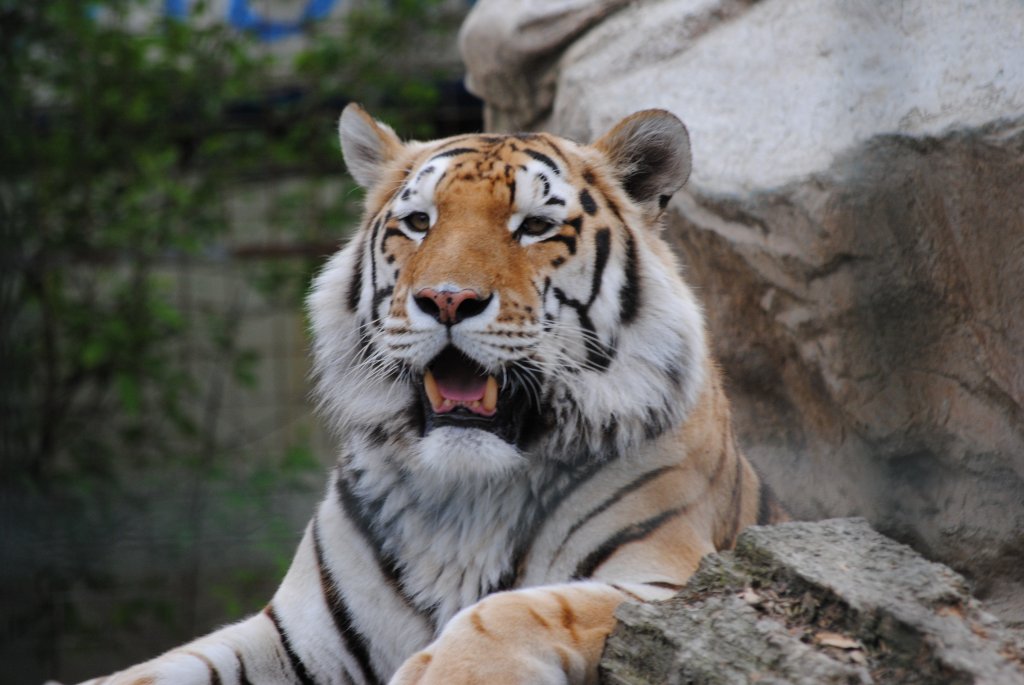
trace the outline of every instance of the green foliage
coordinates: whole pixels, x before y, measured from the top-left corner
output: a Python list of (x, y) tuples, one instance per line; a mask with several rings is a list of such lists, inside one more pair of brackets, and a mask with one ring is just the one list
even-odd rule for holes
[[(293, 530), (258, 509), (270, 491), (308, 486), (308, 474), (321, 468), (302, 432), (282, 454), (240, 456), (221, 418), (232, 388), (257, 393), (265, 360), (243, 339), (244, 307), (215, 305), (200, 292), (185, 293), (181, 271), (223, 256), (225, 267), (243, 275), (261, 306), (298, 310), (310, 278), (324, 254), (337, 244), (358, 213), (359, 193), (344, 174), (334, 126), (342, 103), (360, 100), (408, 135), (429, 136), (441, 77), (451, 78), (450, 64), (423, 57), (450, 51), (461, 14), (440, 0), (359, 3), (342, 24), (313, 25), (298, 54), (285, 58), (219, 22), (160, 20), (142, 27), (137, 19), (160, 3), (134, 0), (0, 2), (0, 268), (0, 505), (10, 493), (47, 503), (67, 539), (90, 545), (97, 531), (122, 527), (142, 474), (185, 473), (174, 483), (194, 492), (191, 520), (183, 521), (177, 554), (186, 559), (208, 516), (204, 489), (217, 482), (242, 495), (225, 498), (226, 518), (263, 517), (271, 534), (265, 555), (281, 568), (290, 559)], [(38, 570), (47, 602), (78, 583), (101, 589), (111, 582), (89, 553), (68, 564)], [(65, 607), (58, 623), (46, 617), (56, 612), (24, 598), (17, 617), (19, 634), (50, 630), (40, 640), (89, 622)], [(258, 235), (237, 222), (236, 199), (247, 193), (267, 201)], [(178, 603), (154, 599), (122, 608), (126, 626), (141, 613), (169, 623)], [(232, 617), (252, 608), (226, 584), (215, 594)], [(270, 246), (242, 261), (238, 243)], [(0, 542), (0, 565), (10, 565), (11, 548)], [(254, 586), (253, 578), (239, 576), (240, 590)], [(197, 16), (207, 10), (202, 2), (193, 2)]]
[(450, 69), (438, 56), (449, 52), (464, 11), (453, 9), (453, 3), (440, 0), (397, 0), (393, 2), (366, 2), (358, 5), (348, 13), (344, 33), (340, 37), (324, 30), (312, 34), (309, 47), (296, 59), (296, 70), (314, 90), (323, 96), (340, 92), (348, 93), (410, 136), (429, 137), (433, 135), (429, 122), (440, 97), (436, 84)]
[[(15, 268), (4, 273), (4, 290), (18, 293), (5, 303), (4, 362), (21, 371), (4, 393), (5, 410), (27, 417), (5, 441), (4, 474), (28, 478), (31, 486), (48, 487), (63, 479), (115, 473), (111, 463), (130, 451), (158, 454), (171, 445), (167, 431), (189, 435), (195, 427), (181, 406), (181, 394), (191, 389), (187, 371), (171, 360), (173, 341), (184, 332), (186, 321), (153, 267), (171, 253), (187, 258), (228, 230), (221, 197), (236, 171), (230, 158), (198, 160), (192, 150), (198, 141), (229, 139), (223, 120), (228, 95), (258, 88), (260, 67), (225, 29), (166, 22), (153, 33), (134, 33), (125, 26), (132, 2), (112, 2), (101, 7), (75, 2), (13, 4), (3, 10), (5, 73), (14, 76), (5, 85), (7, 107), (0, 146), (5, 150), (2, 189), (6, 253)], [(231, 145), (242, 153), (245, 143)]]
[[(4, 73), (2, 126), (3, 172), (0, 186), (4, 262), (2, 313), (4, 367), (18, 370), (4, 382), (4, 410), (20, 418), (7, 426), (1, 476), (27, 477), (33, 486), (47, 486), (64, 477), (81, 478), (83, 463), (108, 477), (101, 454), (118, 458), (127, 449), (169, 459), (182, 448), (167, 432), (193, 437), (197, 422), (182, 405), (182, 396), (195, 391), (194, 379), (179, 361), (180, 342), (196, 332), (157, 266), (202, 258), (203, 251), (226, 240), (232, 229), (225, 199), (242, 181), (286, 176), (302, 178), (271, 209), (272, 240), (321, 245), (337, 240), (340, 228), (351, 222), (358, 197), (347, 191), (323, 201), (322, 180), (341, 176), (334, 129), (335, 104), (345, 98), (359, 99), (416, 135), (431, 135), (429, 113), (439, 98), (436, 84), (447, 66), (423, 56), (448, 49), (461, 14), (438, 0), (361, 4), (351, 9), (340, 34), (332, 25), (312, 25), (305, 48), (288, 64), (218, 22), (162, 20), (148, 29), (130, 28), (132, 15), (148, 3), (114, 0), (92, 3), (56, 0), (47, 3), (0, 3)], [(246, 269), (254, 285), (267, 297), (298, 302), (316, 262), (314, 256)], [(253, 383), (255, 360), (210, 332), (215, 349), (239, 358), (224, 360), (242, 382)], [(283, 72), (302, 95), (271, 104)]]

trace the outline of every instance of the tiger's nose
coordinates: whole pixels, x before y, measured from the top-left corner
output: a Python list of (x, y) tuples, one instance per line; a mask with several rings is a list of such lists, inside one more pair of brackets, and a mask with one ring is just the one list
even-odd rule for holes
[(428, 288), (423, 288), (416, 293), (414, 301), (418, 308), (438, 321), (448, 326), (452, 326), (481, 313), (491, 301), (492, 296), (483, 298), (474, 290), (466, 289), (458, 291)]

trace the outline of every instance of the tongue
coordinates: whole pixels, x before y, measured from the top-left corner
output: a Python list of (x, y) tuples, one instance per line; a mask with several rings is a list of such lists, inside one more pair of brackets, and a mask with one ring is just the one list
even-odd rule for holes
[(437, 387), (443, 398), (458, 402), (469, 402), (483, 400), (486, 388), (486, 377), (450, 377), (436, 376)]
[(438, 356), (424, 374), (424, 389), (435, 413), (446, 413), (462, 408), (474, 414), (489, 417), (495, 415), (499, 388), (496, 380), (474, 361), (452, 347), (448, 347)]
[(482, 376), (475, 373), (464, 373), (434, 374), (429, 368), (424, 375), (424, 390), (434, 412), (440, 414), (450, 412), (462, 407), (472, 413), (487, 417), (495, 416), (499, 391), (497, 380), (491, 375)]

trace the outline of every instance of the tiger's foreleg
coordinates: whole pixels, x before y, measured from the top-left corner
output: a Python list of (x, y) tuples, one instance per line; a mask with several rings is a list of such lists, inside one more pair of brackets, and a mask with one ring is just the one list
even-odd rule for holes
[(227, 626), (204, 637), (165, 653), (161, 656), (108, 676), (88, 681), (81, 685), (255, 685), (262, 682), (299, 683), (288, 665), (286, 651), (277, 634), (272, 615), (265, 611), (240, 622)]
[(504, 592), (488, 596), (454, 616), (436, 641), (407, 660), (391, 680), (391, 685), (464, 685), (486, 683), (493, 685), (531, 684), (538, 685), (590, 684), (597, 682), (597, 667), (605, 640), (615, 623), (614, 610), (628, 595), (622, 590), (600, 582), (577, 582)]
[(287, 575), (271, 603), (262, 611), (238, 623), (232, 624), (150, 660), (109, 676), (88, 681), (82, 685), (255, 685), (312, 683), (338, 685), (363, 681), (348, 674), (358, 669), (350, 655), (336, 643), (338, 637), (320, 627), (331, 623), (322, 597), (312, 523), (307, 530)]

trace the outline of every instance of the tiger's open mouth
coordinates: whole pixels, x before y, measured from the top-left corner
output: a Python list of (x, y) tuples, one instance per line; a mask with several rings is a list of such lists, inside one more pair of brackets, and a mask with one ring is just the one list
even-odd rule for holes
[(517, 443), (521, 432), (523, 415), (527, 404), (515, 388), (502, 385), (496, 377), (490, 374), (476, 362), (452, 346), (448, 346), (430, 363), (424, 374), (421, 396), (425, 418), (425, 433), (442, 426), (453, 426), (485, 430), (493, 433), (510, 443)]
[(475, 415), (491, 418), (496, 414), (499, 387), (495, 377), (487, 374), (479, 365), (453, 348), (448, 346), (434, 361), (424, 374), (424, 390), (435, 414), (442, 414), (464, 409)]

